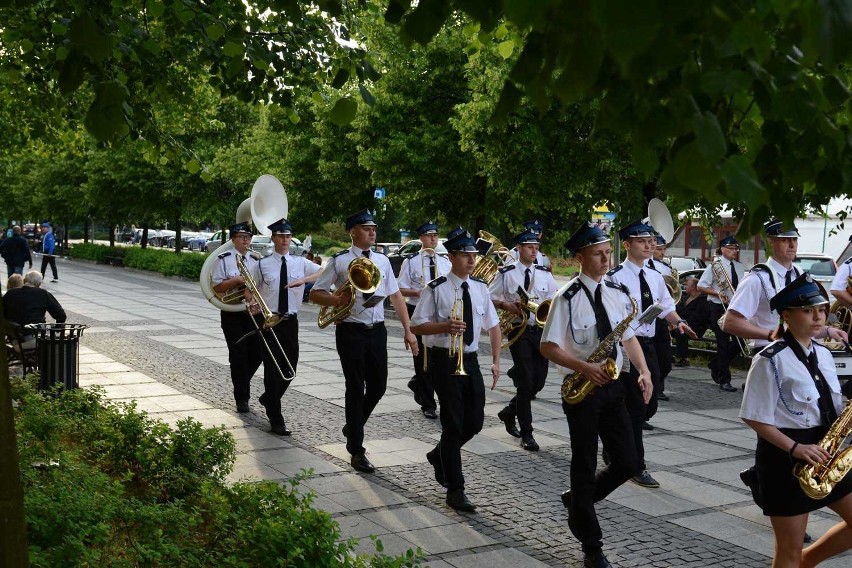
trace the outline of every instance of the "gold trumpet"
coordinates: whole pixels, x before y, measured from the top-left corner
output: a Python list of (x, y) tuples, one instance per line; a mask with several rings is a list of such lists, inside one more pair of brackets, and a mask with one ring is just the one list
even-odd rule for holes
[[(452, 374), (456, 376), (466, 376), (467, 374), (464, 369), (464, 363), (463, 359), (464, 353), (464, 333), (450, 334), (449, 356), (456, 358), (456, 368)], [(463, 303), (460, 298), (456, 298), (453, 304), (450, 317), (451, 320), (463, 320)]]
[(253, 323), (274, 363), (279, 374), (284, 381), (290, 382), (295, 378), (296, 373), (277, 336), (274, 332), (271, 334), (289, 369), (289, 376), (282, 370), (263, 332), (271, 329), (281, 322), (282, 316), (271, 311), (259, 291), (256, 282), (248, 269), (242, 257), (239, 253), (236, 257), (236, 265), (245, 282), (244, 289), (249, 291), (258, 305), (264, 324), (260, 327), (250, 311), (246, 311)]
[(351, 294), (348, 304), (341, 306), (323, 306), (320, 311), (318, 319), (318, 327), (322, 329), (333, 323), (341, 321), (349, 317), (355, 302), (355, 291), (365, 294), (370, 294), (376, 291), (381, 282), (381, 273), (377, 266), (369, 259), (365, 257), (358, 257), (351, 261), (347, 270), (347, 282), (333, 293), (336, 297), (347, 293)]

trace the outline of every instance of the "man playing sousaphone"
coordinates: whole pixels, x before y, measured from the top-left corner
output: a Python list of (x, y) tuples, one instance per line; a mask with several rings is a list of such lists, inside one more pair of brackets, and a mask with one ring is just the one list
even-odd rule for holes
[[(376, 225), (372, 213), (365, 209), (347, 217), (345, 224), (352, 240), (352, 246), (332, 257), (311, 290), (310, 300), (322, 306), (342, 308), (348, 305), (354, 293), (354, 303), (350, 311), (344, 310), (336, 319), (336, 344), (345, 380), (345, 407), (346, 423), (343, 430), (347, 440), (346, 447), (351, 456), (351, 466), (357, 470), (367, 473), (375, 471), (373, 464), (367, 459), (363, 445), (364, 427), (372, 412), (384, 394), (387, 386), (387, 333), (384, 322), (384, 298), (389, 297), (402, 325), (406, 347), (417, 353), (417, 340), (410, 330), (408, 313), (389, 260), (385, 255), (370, 250), (376, 239)], [(381, 278), (374, 291), (366, 293), (355, 290), (339, 294), (331, 293), (332, 286), (341, 289), (350, 278), (350, 264), (358, 259), (368, 259), (366, 270), (377, 270)]]
[[(602, 534), (594, 505), (640, 471), (633, 433), (633, 425), (625, 401), (625, 390), (635, 387), (646, 404), (651, 397), (653, 387), (642, 349), (631, 328), (622, 323), (629, 317), (626, 306), (630, 300), (628, 292), (621, 286), (603, 279), (609, 267), (611, 248), (609, 237), (596, 226), (583, 225), (564, 245), (580, 263), (580, 274), (559, 290), (554, 299), (541, 339), (541, 353), (556, 364), (562, 376), (574, 370), (596, 386), (595, 392), (574, 404), (562, 403), (569, 425), (572, 455), (570, 471), (571, 489), (562, 494), (562, 502), (568, 510), (568, 528), (580, 542), (584, 553), (584, 567), (605, 568), (610, 565), (602, 551)], [(632, 378), (624, 372), (615, 382), (600, 365), (587, 362), (603, 340), (618, 342), (611, 334), (620, 326), (625, 328), (621, 338), (625, 353), (639, 372), (635, 384), (626, 384)], [(599, 436), (611, 462), (596, 473), (598, 440)], [(615, 360), (617, 369), (621, 368), (622, 357), (621, 350), (614, 344), (611, 355)]]
[[(257, 329), (252, 320), (253, 316), (244, 311), (232, 311), (220, 310), (221, 326), (228, 346), (230, 370), (236, 407), (239, 413), (250, 413), (248, 401), (250, 397), (250, 380), (259, 367), (262, 360), (262, 349), (259, 337), (252, 333)], [(258, 259), (249, 249), (252, 233), (248, 223), (242, 222), (230, 226), (229, 230), (234, 250), (225, 252), (219, 255), (212, 274), (213, 289), (217, 294), (222, 295), (229, 291), (244, 287), (245, 281), (236, 263), (237, 254), (241, 256), (248, 270), (254, 270)]]

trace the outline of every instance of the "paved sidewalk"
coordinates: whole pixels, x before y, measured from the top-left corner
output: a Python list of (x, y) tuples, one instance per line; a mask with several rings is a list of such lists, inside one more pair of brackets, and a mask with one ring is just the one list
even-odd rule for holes
[[(527, 453), (505, 431), (496, 414), (512, 395), (508, 356), (500, 360), (504, 375), (495, 391), (486, 391), (486, 421), (483, 431), (464, 448), (463, 457), (468, 497), (480, 508), (477, 515), (458, 514), (444, 504), (444, 490), (435, 483), (424, 454), (440, 436), (440, 423), (423, 418), (406, 387), (412, 368), (410, 355), (403, 350), (399, 322), (389, 320), (389, 388), (366, 427), (365, 446), (378, 471), (370, 476), (352, 471), (342, 436), (344, 388), (332, 330), (319, 330), (316, 325), (317, 308), (308, 304), (300, 317), (300, 372), (283, 400), (285, 417), (294, 436), (285, 439), (267, 433), (268, 424), (257, 398), (262, 392), (261, 374), (254, 379), (250, 415), (239, 415), (235, 411), (218, 311), (203, 299), (197, 284), (130, 270), (66, 261), (59, 263), (60, 283), (45, 283), (69, 314), (69, 322), (90, 324), (82, 339), (80, 355), (81, 385), (100, 385), (111, 400), (135, 400), (139, 408), (171, 424), (189, 415), (208, 426), (223, 424), (235, 437), (239, 453), (231, 479), (268, 479), (282, 481), (306, 468), (314, 472), (302, 486), (317, 493), (315, 505), (333, 515), (345, 536), (360, 538), (360, 551), (374, 552), (371, 534), (381, 539), (386, 553), (401, 553), (410, 548), (422, 547), (428, 566), (485, 567), (582, 566), (580, 546), (570, 533), (558, 494), (567, 487), (570, 456), (568, 429), (559, 400), (560, 379), (553, 370), (547, 386), (533, 405), (534, 425), (541, 452)], [(628, 483), (597, 506), (604, 532), (605, 552), (614, 566), (637, 567), (769, 566), (773, 545), (771, 528), (738, 478), (738, 472), (752, 463), (755, 435), (736, 418), (741, 394), (719, 392), (704, 369), (676, 368), (666, 382), (671, 401), (661, 404), (653, 432), (646, 432), (646, 457), (650, 470), (663, 486), (653, 491)], [(817, 537), (836, 520), (828, 510), (812, 514), (808, 531)], [(823, 566), (848, 566), (852, 560), (850, 553)]]

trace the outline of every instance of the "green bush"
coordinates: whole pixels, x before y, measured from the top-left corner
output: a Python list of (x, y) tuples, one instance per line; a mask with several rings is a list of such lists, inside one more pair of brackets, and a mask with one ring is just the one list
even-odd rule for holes
[(234, 440), (225, 429), (206, 429), (189, 417), (172, 429), (136, 410), (135, 405), (115, 404), (103, 400), (99, 392), (81, 389), (55, 392), (46, 397), (35, 390), (36, 379), (12, 380), (13, 398), (19, 402), (15, 415), (22, 474), (31, 565), (35, 567), (78, 566), (281, 567), (321, 566), (349, 568), (411, 566), (419, 565), (420, 550), (400, 557), (355, 555), (355, 539), (340, 543), (339, 527), (327, 513), (311, 508), (313, 494), (302, 495), (296, 490), (300, 477), (283, 487), (273, 482), (228, 485), (222, 480), (232, 467), (235, 455)]
[(172, 249), (167, 249), (131, 247), (111, 247), (104, 245), (79, 243), (72, 246), (68, 253), (70, 257), (97, 261), (103, 263), (109, 257), (122, 258), (124, 266), (161, 273), (167, 276), (179, 276), (190, 279), (198, 280), (202, 266), (207, 256), (188, 252), (177, 254)]
[(312, 236), (312, 248), (314, 252), (324, 252), (334, 247), (338, 250), (350, 247), (350, 243), (342, 241), (323, 235)]
[(106, 257), (123, 257), (125, 253), (126, 249), (122, 247), (110, 247), (106, 245), (101, 245), (89, 243), (78, 243), (71, 246), (68, 252), (68, 256), (72, 258), (78, 258), (100, 262), (105, 262)]

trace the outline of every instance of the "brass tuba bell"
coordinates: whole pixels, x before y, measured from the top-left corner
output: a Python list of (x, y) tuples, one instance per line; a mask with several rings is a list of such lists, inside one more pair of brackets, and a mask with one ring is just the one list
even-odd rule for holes
[(334, 295), (339, 296), (345, 293), (350, 293), (350, 300), (346, 306), (323, 306), (320, 311), (318, 319), (318, 327), (322, 329), (333, 323), (341, 321), (349, 317), (355, 302), (355, 291), (368, 294), (375, 292), (381, 282), (381, 273), (376, 264), (366, 257), (358, 257), (351, 261), (347, 270), (347, 282), (335, 291)]

